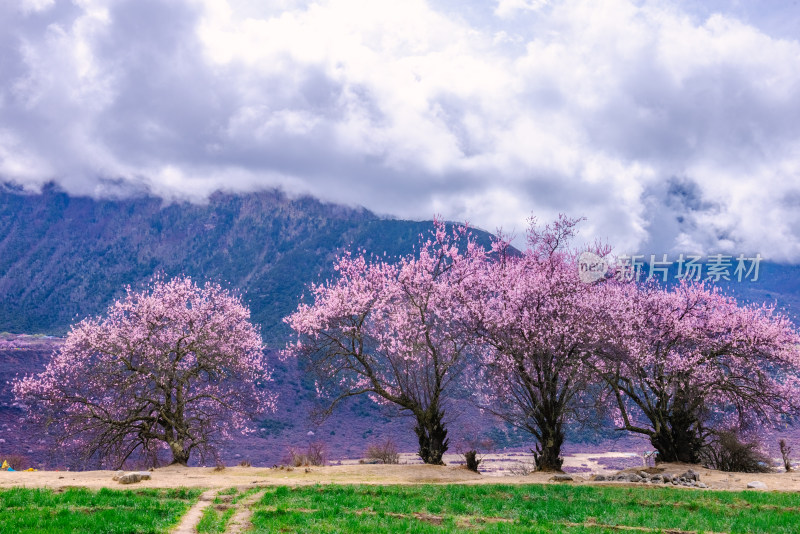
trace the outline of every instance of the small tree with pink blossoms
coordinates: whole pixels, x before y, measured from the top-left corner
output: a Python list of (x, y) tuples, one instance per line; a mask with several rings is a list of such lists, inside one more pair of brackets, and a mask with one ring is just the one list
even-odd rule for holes
[[(486, 347), (476, 390), (482, 389), (481, 402), (483, 408), (533, 435), (536, 441), (534, 452), (536, 469), (546, 471), (561, 470), (565, 423), (586, 411), (594, 379), (587, 362), (595, 357), (595, 348), (603, 341), (598, 324), (603, 324), (595, 286), (580, 281), (575, 252), (568, 248), (580, 219), (572, 219), (562, 215), (553, 223), (539, 229), (532, 218), (528, 234), (528, 249), (521, 254), (512, 254), (508, 241), (500, 240), (495, 243), (496, 261), (487, 263), (483, 275), (467, 301), (477, 334)], [(594, 249), (603, 255), (605, 249), (598, 245)]]
[(291, 354), (306, 359), (317, 380), (318, 390), (331, 399), (330, 410), (344, 398), (367, 393), (378, 402), (393, 404), (413, 415), (419, 444), (419, 454), (425, 463), (440, 464), (448, 446), (445, 412), (448, 391), (462, 369), (471, 346), (471, 337), (461, 305), (460, 293), (473, 282), (476, 268), (485, 251), (473, 241), (466, 227), (454, 227), (450, 231), (441, 221), (435, 221), (432, 235), (421, 243), (418, 257), (408, 256), (395, 263), (382, 260), (369, 260), (362, 255), (343, 254), (335, 263), (338, 279), (310, 287), (313, 303), (300, 305), (297, 311), (285, 319), (299, 338), (286, 349)]
[(250, 313), (240, 300), (216, 284), (208, 283), (201, 287), (188, 278), (177, 278), (167, 281), (156, 278), (148, 289), (137, 292), (128, 287), (127, 295), (110, 306), (105, 317), (88, 318), (73, 326), (64, 343), (42, 373), (22, 378), (13, 384), (14, 394), (29, 408), (31, 417), (57, 436), (60, 444), (76, 447), (87, 456), (119, 469), (127, 459), (137, 456), (154, 458), (159, 450), (169, 449), (173, 463), (186, 465), (195, 449), (203, 455), (216, 453), (215, 446), (227, 439), (237, 430), (246, 430), (246, 423), (253, 414), (274, 407), (274, 400), (263, 387), (269, 376), (265, 373), (260, 332), (250, 321)]
[(800, 402), (800, 337), (789, 319), (768, 306), (739, 306), (734, 299), (698, 283), (686, 283), (671, 289), (622, 283), (606, 285), (609, 316), (607, 335), (616, 351), (609, 352), (597, 370), (610, 388), (616, 406), (618, 428), (648, 436), (661, 461), (699, 462), (704, 448), (712, 442), (716, 432), (767, 426), (778, 418), (796, 415)]

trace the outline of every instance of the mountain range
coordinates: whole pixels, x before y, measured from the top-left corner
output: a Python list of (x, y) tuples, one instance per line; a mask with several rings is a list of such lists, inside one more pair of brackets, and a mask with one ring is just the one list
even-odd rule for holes
[[(409, 253), (432, 223), (381, 218), (364, 209), (323, 203), (310, 197), (290, 198), (277, 190), (242, 195), (214, 194), (206, 204), (170, 203), (151, 197), (110, 200), (72, 197), (48, 185), (40, 195), (24, 194), (6, 187), (0, 191), (0, 331), (64, 335), (74, 320), (102, 313), (114, 298), (123, 294), (126, 285), (138, 286), (159, 272), (171, 277), (180, 273), (201, 280), (213, 280), (240, 291), (269, 346), (283, 346), (286, 331), (281, 319), (295, 309), (308, 283), (332, 275), (332, 262), (341, 251), (352, 247), (379, 255), (396, 256)], [(491, 235), (478, 231), (481, 240), (488, 244)]]

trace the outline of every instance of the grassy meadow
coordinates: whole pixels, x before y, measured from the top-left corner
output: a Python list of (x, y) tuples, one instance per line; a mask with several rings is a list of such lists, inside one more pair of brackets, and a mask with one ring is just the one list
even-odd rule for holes
[[(700, 533), (800, 533), (800, 493), (699, 491), (660, 487), (622, 487), (595, 485), (511, 485), (495, 484), (473, 485), (332, 485), (281, 486), (240, 491), (233, 488), (220, 491), (196, 526), (197, 533), (223, 532), (244, 498), (265, 490), (263, 497), (252, 506), (252, 532), (359, 533), (454, 533), (461, 532), (582, 533), (659, 532), (675, 534)], [(62, 490), (16, 488), (0, 491), (0, 532), (29, 533), (165, 533), (171, 530), (202, 492), (197, 489), (90, 490), (77, 488)]]
[(687, 532), (780, 533), (800, 532), (800, 494), (679, 490), (666, 487), (655, 488), (532, 484), (524, 485), (376, 486), (344, 486), (278, 487), (269, 490), (255, 507), (252, 519), (254, 532), (363, 533), (431, 533), (484, 532), (563, 533), (648, 532), (683, 533)]
[(0, 491), (0, 533), (28, 533), (51, 534), (74, 533), (158, 533), (167, 532), (179, 522), (180, 518), (195, 502), (202, 492), (196, 489), (154, 489), (120, 490), (101, 489), (97, 491), (80, 488), (70, 488), (63, 490), (18, 488)]

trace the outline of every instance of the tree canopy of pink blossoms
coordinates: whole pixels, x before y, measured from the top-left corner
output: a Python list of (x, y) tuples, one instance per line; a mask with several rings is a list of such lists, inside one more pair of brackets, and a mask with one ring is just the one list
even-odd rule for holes
[(186, 465), (195, 449), (204, 457), (216, 455), (216, 446), (232, 437), (234, 432), (247, 430), (246, 424), (254, 414), (274, 408), (274, 400), (265, 387), (270, 378), (266, 372), (259, 329), (250, 322), (250, 312), (240, 299), (216, 284), (197, 285), (190, 278), (178, 277), (167, 281), (157, 278), (143, 291), (127, 290), (127, 295), (111, 305), (103, 317), (88, 318), (73, 326), (64, 343), (42, 373), (18, 379), (13, 386), (15, 396), (29, 408), (31, 417), (58, 437), (60, 443), (74, 448), (106, 465), (121, 467), (127, 459), (138, 456), (155, 460), (160, 450), (168, 450), (174, 463)]
[(398, 406), (415, 417), (420, 456), (425, 463), (440, 464), (448, 446), (447, 431), (444, 420), (448, 392), (460, 374), (472, 345), (472, 339), (463, 310), (461, 294), (473, 283), (485, 252), (473, 239), (466, 227), (450, 227), (437, 220), (429, 238), (421, 238), (418, 255), (409, 255), (396, 262), (379, 259), (369, 259), (363, 254), (344, 254), (335, 263), (338, 278), (311, 287), (312, 303), (300, 305), (295, 313), (285, 319), (298, 338), (286, 348), (290, 354), (307, 359), (315, 374), (320, 392), (332, 399), (331, 408), (342, 399), (359, 394), (368, 394), (377, 401)]
[[(490, 253), (475, 244), (464, 227), (450, 229), (437, 220), (432, 236), (421, 243), (418, 256), (409, 255), (396, 262), (345, 253), (336, 263), (337, 278), (311, 287), (312, 301), (285, 319), (297, 336), (286, 352), (308, 360), (320, 390), (331, 399), (330, 408), (351, 395), (368, 394), (378, 401), (397, 405), (415, 416), (420, 455), (427, 463), (439, 463), (448, 446), (444, 417), (446, 402), (454, 387), (476, 391), (482, 408), (531, 433), (535, 440), (534, 456), (539, 470), (561, 469), (561, 450), (568, 421), (596, 419), (600, 409), (611, 408), (619, 429), (647, 435), (663, 461), (698, 462), (715, 435), (735, 429), (750, 429), (796, 415), (800, 406), (800, 336), (788, 318), (768, 306), (744, 306), (699, 282), (666, 287), (601, 278), (591, 283), (581, 279), (574, 241), (579, 220), (562, 216), (540, 229), (532, 219), (524, 252), (515, 251), (507, 239), (497, 238)], [(609, 248), (597, 242), (589, 250), (601, 257), (609, 252)]]
[(540, 229), (532, 219), (527, 236), (528, 247), (522, 254), (514, 254), (508, 242), (501, 239), (494, 244), (495, 261), (486, 262), (479, 284), (465, 301), (475, 322), (477, 335), (485, 347), (476, 385), (483, 408), (533, 435), (536, 442), (534, 455), (537, 470), (561, 470), (561, 449), (564, 439), (564, 425), (569, 417), (579, 416), (589, 408), (585, 401), (591, 399), (590, 391), (596, 380), (587, 361), (595, 357), (595, 348), (603, 342), (599, 325), (604, 319), (596, 287), (580, 281), (576, 255), (569, 247), (579, 220), (561, 216), (555, 221)]
[(699, 462), (704, 449), (719, 431), (758, 429), (775, 424), (778, 419), (795, 415), (800, 404), (800, 337), (789, 319), (769, 306), (741, 306), (733, 299), (697, 281), (670, 288), (637, 284), (606, 284), (603, 289), (606, 293), (608, 320), (605, 335), (609, 340), (606, 357), (598, 361), (597, 371), (611, 390), (619, 428), (649, 436), (662, 461)]

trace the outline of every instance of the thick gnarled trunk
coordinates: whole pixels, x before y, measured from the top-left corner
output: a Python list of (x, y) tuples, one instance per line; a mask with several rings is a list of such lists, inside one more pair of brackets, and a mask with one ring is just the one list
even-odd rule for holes
[(414, 430), (418, 437), (419, 443), (419, 449), (418, 453), (425, 464), (439, 465), (443, 465), (442, 457), (448, 449), (449, 440), (447, 438), (447, 431), (443, 422), (444, 413), (434, 406), (423, 412), (416, 414), (417, 422)]
[(535, 465), (537, 471), (560, 471), (564, 460), (561, 456), (561, 450), (564, 440), (564, 433), (560, 423), (547, 423), (539, 425), (539, 431), (541, 435), (541, 439), (536, 445), (535, 450), (531, 450), (534, 456)]
[(574, 383), (569, 377), (559, 373), (551, 363), (556, 358), (551, 355), (551, 360), (535, 367), (536, 371), (534, 374), (525, 373), (528, 396), (531, 408), (531, 417), (533, 425), (528, 429), (537, 439), (535, 450), (532, 450), (537, 471), (560, 471), (564, 460), (561, 456), (561, 448), (564, 442), (564, 435), (563, 426), (566, 415), (566, 400), (569, 396), (569, 391)]
[(701, 462), (701, 453), (704, 446), (704, 441), (698, 429), (696, 419), (686, 414), (672, 414), (661, 424), (657, 426), (657, 430), (651, 434), (650, 439), (651, 443), (658, 453), (657, 462), (679, 462), (695, 464)]
[(178, 465), (187, 466), (189, 461), (190, 455), (190, 451), (185, 448), (182, 443), (178, 442), (170, 442), (169, 445), (173, 456), (172, 460), (171, 465)]

